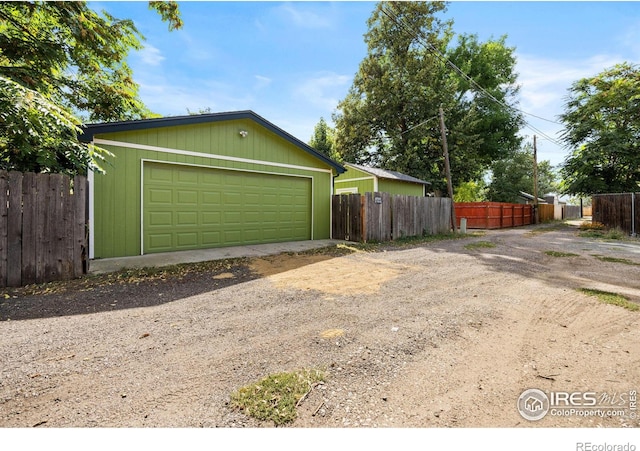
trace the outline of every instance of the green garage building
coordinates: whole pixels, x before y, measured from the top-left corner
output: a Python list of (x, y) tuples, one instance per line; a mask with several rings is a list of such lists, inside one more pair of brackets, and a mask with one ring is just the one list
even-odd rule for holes
[(365, 193), (368, 192), (386, 192), (392, 194), (416, 196), (426, 196), (430, 183), (408, 175), (393, 171), (378, 168), (374, 168), (350, 163), (344, 163), (346, 171), (337, 177), (334, 182), (335, 190), (335, 194)]
[(81, 139), (113, 152), (104, 165), (106, 174), (90, 174), (90, 258), (101, 258), (131, 256), (152, 253), (260, 243), (322, 239), (330, 238), (331, 222), (331, 199), (333, 178), (343, 172), (344, 168), (252, 111), (196, 115), (87, 125)]

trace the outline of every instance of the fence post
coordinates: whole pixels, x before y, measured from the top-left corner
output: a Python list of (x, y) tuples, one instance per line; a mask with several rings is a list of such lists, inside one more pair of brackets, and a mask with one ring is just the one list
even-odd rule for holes
[(631, 218), (632, 230), (631, 235), (632, 237), (636, 237), (636, 222), (635, 201), (635, 193), (631, 192)]
[(2, 170), (0, 173), (0, 287), (4, 287), (7, 286), (7, 250), (8, 212), (7, 206), (8, 202), (7, 196), (9, 183), (8, 180), (8, 173)]
[(7, 243), (7, 286), (11, 287), (20, 286), (22, 282), (22, 246), (23, 202), (22, 195), (23, 175), (19, 172), (9, 172), (8, 188), (9, 192), (8, 203)]

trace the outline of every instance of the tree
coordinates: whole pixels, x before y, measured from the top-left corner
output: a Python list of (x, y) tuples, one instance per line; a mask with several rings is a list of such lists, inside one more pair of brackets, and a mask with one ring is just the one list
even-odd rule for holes
[[(1, 167), (25, 171), (43, 171), (84, 172), (88, 169), (99, 167), (95, 150), (77, 142), (79, 120), (72, 118), (85, 113), (90, 121), (107, 121), (143, 118), (151, 115), (138, 96), (138, 86), (132, 78), (132, 71), (125, 61), (129, 52), (141, 48), (142, 37), (131, 20), (117, 19), (105, 12), (99, 14), (88, 7), (86, 2), (0, 2), (0, 70), (2, 103), (13, 106), (0, 117)], [(182, 24), (176, 2), (150, 2), (150, 8), (156, 10), (169, 24), (170, 29), (180, 28)]]
[[(52, 101), (73, 111), (88, 113), (90, 121), (107, 121), (140, 118), (150, 114), (138, 97), (138, 85), (132, 80), (132, 72), (126, 61), (129, 51), (142, 49), (141, 40), (145, 38), (140, 34), (131, 20), (117, 19), (105, 12), (99, 14), (88, 7), (87, 2), (1, 2), (0, 7), (0, 75), (13, 80), (28, 88), (39, 92)], [(162, 2), (152, 2), (150, 6), (161, 14), (164, 20), (169, 20), (171, 30), (182, 26), (176, 5)]]
[[(444, 190), (446, 185), (437, 116), (440, 105), (445, 109), (453, 183), (478, 180), (493, 161), (504, 157), (519, 148), (520, 139), (517, 135), (522, 120), (520, 114), (511, 107), (517, 90), (513, 49), (505, 46), (505, 38), (480, 43), (475, 35), (460, 35), (456, 46), (451, 45), (453, 21), (441, 21), (437, 15), (446, 11), (446, 2), (383, 2), (378, 4), (368, 22), (369, 29), (364, 38), (369, 52), (360, 65), (348, 94), (339, 104), (333, 120), (336, 124), (336, 148), (345, 161), (381, 166), (431, 181), (435, 190)], [(466, 76), (460, 75), (453, 66), (461, 70)]]
[(487, 187), (483, 179), (479, 181), (471, 181), (462, 183), (455, 188), (454, 193), (454, 202), (481, 202), (486, 200)]
[(335, 152), (334, 145), (334, 131), (326, 122), (322, 116), (314, 128), (314, 132), (309, 142), (309, 145), (322, 154), (329, 158), (339, 161), (340, 155)]
[[(491, 181), (488, 187), (487, 198), (492, 201), (499, 202), (517, 202), (520, 192), (534, 193), (533, 167), (534, 163), (532, 145), (527, 143), (510, 157), (495, 162), (492, 167)], [(538, 163), (537, 171), (538, 179), (538, 197), (557, 190), (557, 177), (549, 160), (545, 160)]]
[(565, 112), (560, 117), (565, 126), (562, 138), (571, 152), (562, 165), (563, 191), (569, 194), (589, 195), (593, 194), (637, 191), (640, 186), (640, 67), (626, 62), (607, 69), (595, 76), (582, 79), (571, 85), (565, 106)]
[(54, 104), (36, 91), (30, 90), (11, 80), (0, 76), (0, 123), (3, 127), (0, 136), (0, 169), (21, 171), (66, 173), (71, 175), (79, 172), (83, 173), (87, 170), (100, 170), (99, 162), (108, 151), (93, 146), (80, 143), (76, 136), (81, 132), (79, 119), (66, 110)]

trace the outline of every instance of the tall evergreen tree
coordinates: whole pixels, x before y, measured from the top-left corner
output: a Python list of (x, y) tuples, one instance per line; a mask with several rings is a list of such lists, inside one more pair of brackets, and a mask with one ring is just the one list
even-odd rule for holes
[(309, 145), (322, 154), (334, 160), (339, 160), (340, 157), (335, 150), (334, 137), (335, 132), (326, 122), (322, 116), (314, 128), (314, 132), (309, 142)]

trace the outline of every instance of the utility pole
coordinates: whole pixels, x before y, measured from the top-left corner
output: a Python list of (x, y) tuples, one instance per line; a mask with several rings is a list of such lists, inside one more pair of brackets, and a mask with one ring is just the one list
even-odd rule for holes
[(538, 185), (537, 162), (537, 147), (536, 134), (533, 137), (533, 157), (534, 163), (533, 170), (534, 190), (533, 188), (534, 202), (534, 224), (539, 224), (538, 197)]
[(451, 200), (451, 220), (452, 226), (454, 233), (457, 233), (457, 223), (455, 211), (455, 207), (453, 197), (453, 193), (452, 182), (451, 178), (449, 157), (446, 134), (446, 130), (444, 120), (444, 113), (442, 107), (439, 108), (440, 123), (443, 151), (445, 163), (445, 169), (447, 180), (448, 194)]

